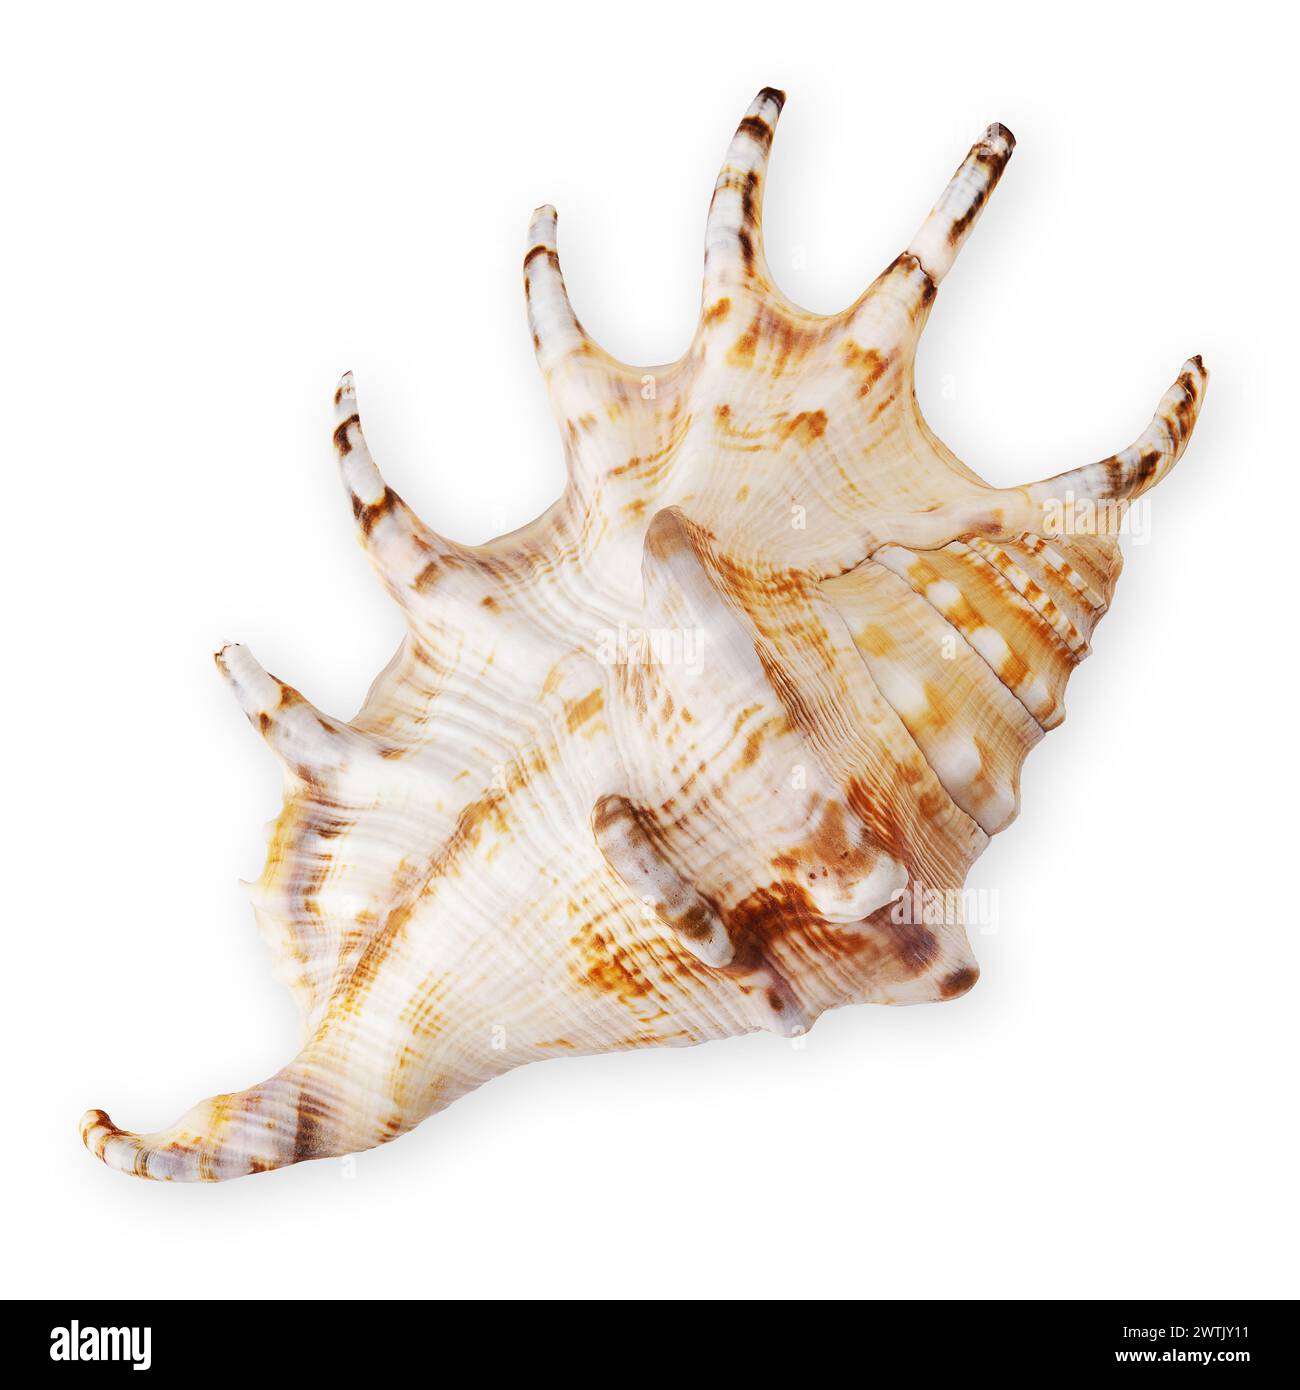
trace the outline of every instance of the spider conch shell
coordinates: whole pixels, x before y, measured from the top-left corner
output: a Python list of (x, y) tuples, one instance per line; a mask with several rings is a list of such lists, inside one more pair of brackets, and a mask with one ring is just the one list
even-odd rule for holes
[[(565, 295), (551, 207), (534, 214), (523, 271), (532, 337), (567, 455), (568, 483), (560, 500), (522, 531), (474, 548), (430, 531), (383, 481), (363, 438), (351, 375), (338, 386), (335, 442), (364, 550), (409, 624), (404, 642), (350, 723), (323, 714), (234, 644), (215, 656), (242, 709), (285, 766), (286, 796), (253, 897), (256, 921), (304, 1015), (299, 1056), (263, 1084), (203, 1101), (168, 1129), (137, 1136), (94, 1109), (80, 1121), (85, 1144), (112, 1168), (158, 1180), (218, 1180), (384, 1144), (498, 1073), (541, 1058), (727, 1037), (758, 1029), (796, 1034), (837, 1004), (945, 1001), (968, 991), (979, 973), (961, 921), (898, 910), (914, 884), (957, 901), (971, 863), (1017, 812), (1019, 769), (1029, 749), (1063, 718), (1064, 687), (1110, 601), (1121, 562), (1114, 518), (1167, 474), (1185, 449), (1207, 382), (1199, 356), (1186, 362), (1137, 443), (1106, 459), (1023, 487), (991, 488), (963, 465), (924, 423), (913, 390), (914, 351), (942, 281), (1012, 155), (1013, 136), (995, 124), (974, 145), (909, 246), (847, 311), (824, 317), (795, 308), (771, 283), (759, 234), (765, 166), (784, 95), (765, 88), (749, 108), (729, 148), (707, 219), (703, 308), (696, 336), (679, 362), (649, 371), (615, 362), (585, 334)], [(1110, 527), (1062, 526), (1081, 509)]]

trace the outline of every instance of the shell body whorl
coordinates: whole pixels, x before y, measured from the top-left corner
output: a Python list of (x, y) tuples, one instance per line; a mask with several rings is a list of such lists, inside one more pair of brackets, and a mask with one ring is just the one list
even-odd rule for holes
[[(535, 213), (523, 268), (529, 325), (568, 461), (568, 483), (558, 503), (525, 529), (478, 548), (433, 533), (384, 482), (364, 442), (351, 375), (338, 386), (334, 440), (363, 548), (408, 622), (404, 643), (350, 723), (323, 714), (234, 645), (215, 657), (246, 715), (284, 765), (287, 793), (252, 897), (256, 921), (305, 1018), (302, 1052), (266, 1083), (207, 1100), (159, 1134), (131, 1135), (94, 1110), (82, 1119), (84, 1142), (113, 1167), (151, 1178), (216, 1180), (385, 1143), (503, 1070), (548, 1057), (809, 1027), (823, 1010), (850, 1002), (909, 1003), (957, 998), (979, 975), (961, 920), (897, 910), (912, 884), (958, 900), (971, 863), (1017, 812), (1022, 759), (1063, 716), (1065, 686), (1111, 599), (1121, 562), (1114, 521), (1174, 465), (1187, 443), (1207, 382), (1199, 357), (1187, 362), (1138, 442), (1110, 458), (1021, 488), (990, 488), (954, 457), (922, 420), (912, 381), (916, 346), (942, 280), (1010, 159), (1015, 140), (997, 124), (978, 140), (910, 245), (844, 313), (821, 317), (796, 308), (771, 283), (759, 231), (766, 162), (784, 96), (766, 88), (741, 122), (716, 185), (708, 221), (699, 331), (678, 363), (650, 371), (617, 363), (587, 337), (564, 292), (552, 208)], [(1059, 525), (1082, 512), (1101, 527)]]

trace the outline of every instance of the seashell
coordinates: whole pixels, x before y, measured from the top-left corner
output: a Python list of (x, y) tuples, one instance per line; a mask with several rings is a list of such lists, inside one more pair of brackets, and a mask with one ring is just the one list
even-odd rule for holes
[[(784, 95), (766, 88), (748, 109), (727, 152), (707, 219), (703, 307), (696, 336), (679, 362), (649, 372), (614, 361), (585, 334), (564, 291), (551, 207), (534, 214), (523, 271), (531, 333), (566, 452), (569, 479), (561, 499), (523, 530), (475, 548), (436, 535), (385, 484), (364, 442), (351, 375), (338, 386), (335, 443), (365, 552), (409, 624), (404, 642), (350, 723), (322, 713), (234, 645), (215, 658), (249, 720), (285, 766), (285, 799), (252, 900), (256, 921), (304, 1017), (301, 1053), (260, 1086), (206, 1100), (159, 1133), (129, 1134), (96, 1109), (80, 1121), (84, 1143), (112, 1168), (157, 1180), (218, 1180), (384, 1144), (502, 1071), (543, 1058), (808, 1028), (825, 1009), (853, 1002), (896, 1004), (953, 999), (979, 976), (962, 921), (898, 911), (911, 885), (958, 898), (972, 862), (1017, 813), (1020, 766), (1029, 750), (1063, 718), (1065, 686), (1111, 600), (1121, 563), (1115, 520), (1171, 470), (1185, 448), (1207, 385), (1200, 357), (1187, 361), (1136, 443), (1106, 459), (1024, 487), (992, 488), (961, 463), (924, 422), (913, 391), (914, 351), (940, 285), (1013, 153), (1011, 132), (993, 124), (974, 145), (909, 246), (847, 311), (824, 317), (797, 308), (771, 283), (759, 233), (765, 166)], [(1066, 508), (1106, 513), (1103, 527), (1061, 525)]]

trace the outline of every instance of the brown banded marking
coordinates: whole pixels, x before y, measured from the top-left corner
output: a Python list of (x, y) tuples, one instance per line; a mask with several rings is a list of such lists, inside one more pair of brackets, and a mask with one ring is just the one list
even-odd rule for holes
[(352, 500), (352, 511), (364, 537), (370, 537), (376, 525), (386, 517), (390, 516), (399, 506), (404, 506), (399, 497), (386, 485), (381, 496), (376, 502), (363, 502), (361, 498), (354, 496)]
[(892, 354), (874, 347), (863, 346), (850, 337), (846, 337), (840, 350), (844, 364), (858, 380), (857, 395), (861, 398), (871, 394), (895, 360)]
[(828, 596), (848, 622), (851, 635), (878, 690), (950, 798), (989, 835), (1006, 827), (1018, 810), (1019, 769), (1025, 754), (1042, 738), (1042, 729), (983, 659), (961, 640), (941, 614), (918, 598), (909, 583), (886, 568), (871, 563), (827, 585)]
[(1107, 600), (1090, 581), (1073, 566), (1042, 536), (1030, 533), (1023, 533), (1015, 538), (1015, 544), (1028, 554), (1037, 557), (1046, 569), (1070, 587), (1088, 605), (1097, 619), (1106, 611)]
[(784, 441), (793, 440), (806, 448), (825, 434), (827, 426), (827, 416), (825, 410), (819, 409), (814, 411), (801, 411), (791, 419), (780, 418), (776, 425), (777, 437)]
[[(552, 209), (541, 209), (523, 263), (530, 327), (571, 465), (565, 497), (539, 521), (485, 548), (458, 547), (427, 531), (383, 481), (364, 443), (350, 376), (338, 387), (336, 445), (364, 548), (404, 611), (421, 615), (351, 727), (266, 684), (245, 709), (294, 774), (260, 888), (259, 916), (286, 937), (297, 988), (307, 993), (309, 1049), (269, 1083), (204, 1103), (165, 1132), (134, 1136), (92, 1111), (82, 1136), (111, 1165), (157, 1178), (220, 1178), (389, 1140), (492, 1074), (547, 1053), (698, 1040), (764, 1026), (793, 1031), (834, 1003), (957, 997), (978, 975), (959, 924), (898, 920), (884, 907), (858, 922), (826, 920), (827, 885), (860, 880), (883, 845), (917, 881), (956, 887), (1006, 812), (1007, 786), (1042, 730), (1015, 692), (1046, 662), (1062, 673), (1111, 596), (1119, 550), (1108, 538), (1038, 539), (1041, 504), (1074, 487), (1087, 496), (1140, 495), (1177, 462), (1205, 386), (1203, 363), (1191, 360), (1139, 442), (1110, 460), (1017, 489), (988, 489), (927, 430), (909, 387), (917, 336), (951, 259), (987, 203), (1014, 142), (995, 125), (973, 149), (909, 248), (849, 311), (825, 320), (793, 308), (770, 286), (761, 250), (761, 199), (781, 94), (765, 89), (740, 124), (710, 204), (702, 329), (679, 364), (657, 371), (658, 400), (642, 398), (640, 372), (613, 361), (585, 336), (564, 291)], [(672, 507), (718, 604), (702, 603), (708, 631), (753, 634), (758, 674), (734, 641), (714, 683), (695, 688), (638, 668), (602, 685), (552, 676), (570, 656), (586, 659), (592, 622), (636, 617), (638, 548), (645, 587), (666, 541), (649, 514)], [(582, 818), (607, 770), (641, 762), (633, 822), (680, 879), (659, 905), (671, 922), (649, 921), (599, 857)], [(918, 653), (949, 620), (870, 554), (890, 541), (918, 550), (934, 574), (960, 575), (958, 616), (974, 634), (946, 673)], [(776, 777), (794, 745), (825, 773), (807, 812), (784, 819), (738, 812), (763, 769)], [(821, 511), (810, 535), (796, 540), (755, 523), (792, 478)], [(735, 958), (710, 967), (686, 945), (712, 928), (709, 912), (721, 920)], [(394, 859), (345, 904), (352, 831), (367, 865)], [(494, 1007), (510, 1017), (509, 1052), (488, 1051), (476, 1032)], [(670, 617), (690, 614), (698, 576), (675, 574), (680, 594), (658, 595)], [(547, 732), (535, 749), (531, 716), (509, 722), (539, 687)], [(506, 791), (488, 785), (484, 748), (509, 752)], [(1007, 651), (993, 651), (970, 615), (992, 617)], [(969, 746), (944, 750), (939, 736), (956, 730)]]
[(755, 99), (735, 132), (714, 189), (706, 225), (704, 302), (709, 305), (723, 296), (729, 284), (741, 286), (766, 283), (761, 246), (761, 209), (762, 187), (776, 123), (784, 103), (784, 96), (773, 89), (764, 89)]
[(1083, 637), (1055, 606), (1050, 597), (1037, 587), (1022, 571), (1018, 571), (1011, 557), (994, 544), (979, 537), (958, 539), (942, 549), (944, 555), (954, 557), (962, 564), (971, 568), (985, 590), (990, 580), (1011, 611), (1021, 614), (1038, 625), (1044, 639), (1053, 643), (1063, 659), (1073, 665), (1082, 659)]
[(1006, 127), (996, 123), (989, 127), (971, 149), (909, 245), (908, 252), (915, 256), (935, 283), (942, 281), (996, 186), (1015, 147), (1015, 139)]
[(1074, 604), (1053, 585), (1049, 590), (1046, 566), (1038, 567), (1038, 578), (1034, 577), (1025, 567), (1030, 561), (1028, 556), (979, 537), (960, 537), (960, 542), (994, 568), (1003, 578), (1052, 628), (1079, 661), (1088, 654), (1088, 636), (1059, 604), (1063, 602)]
[[(773, 128), (759, 116), (748, 115), (742, 119), (737, 132), (746, 134), (759, 145), (770, 148), (774, 134)], [(750, 170), (750, 177), (756, 177), (755, 171)]]
[(984, 609), (976, 606), (962, 589), (940, 569), (940, 552), (926, 552), (924, 556), (896, 545), (880, 546), (873, 558), (907, 582), (917, 595), (942, 615), (967, 644), (985, 660), (995, 674), (1045, 730), (1055, 726), (1063, 717), (1063, 711), (1044, 678), (1009, 641), (1007, 633)]
[(943, 978), (938, 985), (941, 998), (948, 1000), (960, 997), (968, 992), (978, 981), (980, 974), (978, 964), (959, 968)]
[(765, 373), (779, 379), (789, 370), (799, 367), (826, 340), (830, 331), (826, 325), (808, 323), (798, 320), (781, 307), (763, 301), (755, 307), (750, 322), (729, 348), (726, 360), (729, 365), (740, 369)]
[(990, 133), (1001, 138), (1003, 144), (995, 148), (983, 142), (976, 145), (971, 152), (977, 171), (976, 182), (968, 204), (952, 221), (947, 233), (950, 244), (955, 247), (959, 245), (982, 209), (988, 197), (996, 187), (1014, 148), (1014, 137), (1001, 125), (990, 127)]
[(705, 310), (702, 316), (702, 326), (708, 328), (726, 318), (730, 311), (732, 306), (730, 298), (724, 296), (718, 299)]
[[(333, 445), (341, 458), (345, 458), (353, 450), (349, 432), (354, 428), (360, 428), (360, 418), (358, 413), (354, 411), (336, 425), (332, 438)], [(343, 382), (336, 390), (334, 398), (336, 406), (342, 404), (346, 388)]]

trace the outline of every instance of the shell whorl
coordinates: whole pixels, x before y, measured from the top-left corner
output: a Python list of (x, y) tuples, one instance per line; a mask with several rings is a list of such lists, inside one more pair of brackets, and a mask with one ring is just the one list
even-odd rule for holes
[[(367, 448), (350, 373), (336, 390), (335, 448), (365, 554), (407, 621), (404, 642), (351, 722), (325, 715), (234, 644), (215, 657), (241, 708), (285, 768), (286, 796), (252, 900), (257, 923), (305, 1019), (302, 1052), (267, 1082), (203, 1102), (165, 1131), (136, 1136), (94, 1109), (80, 1122), (84, 1143), (113, 1168), (151, 1178), (217, 1180), (382, 1144), (503, 1070), (544, 1057), (710, 1040), (757, 1029), (797, 1033), (840, 1003), (941, 1001), (965, 993), (979, 975), (961, 920), (900, 918), (897, 896), (910, 883), (959, 892), (974, 858), (1018, 812), (1020, 767), (1029, 749), (1064, 716), (1064, 689), (1111, 600), (1120, 565), (1115, 519), (1170, 471), (1186, 447), (1207, 383), (1200, 358), (1188, 360), (1137, 442), (1107, 459), (1016, 488), (990, 487), (959, 462), (923, 421), (912, 384), (916, 346), (938, 291), (1010, 159), (1015, 139), (995, 124), (975, 144), (905, 250), (846, 311), (821, 317), (792, 306), (774, 286), (762, 250), (761, 201), (783, 93), (764, 88), (742, 119), (718, 177), (707, 219), (701, 322), (685, 355), (662, 369), (620, 364), (590, 339), (568, 301), (551, 207), (534, 213), (523, 268), (529, 327), (565, 450), (569, 483), (554, 507), (521, 531), (482, 546), (461, 545), (430, 530), (385, 482)], [(1085, 503), (1107, 518), (1097, 530), (1061, 528), (1062, 511)]]

